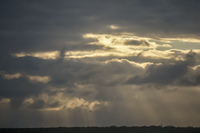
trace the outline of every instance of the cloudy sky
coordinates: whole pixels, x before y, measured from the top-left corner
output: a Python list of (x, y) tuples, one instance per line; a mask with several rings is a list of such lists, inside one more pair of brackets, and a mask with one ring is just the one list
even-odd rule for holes
[(38, 127), (65, 126), (69, 127), (76, 126), (139, 126), (148, 125), (200, 126), (200, 14), (200, 1), (196, 0), (77, 0), (1, 0), (0, 9), (0, 127)]

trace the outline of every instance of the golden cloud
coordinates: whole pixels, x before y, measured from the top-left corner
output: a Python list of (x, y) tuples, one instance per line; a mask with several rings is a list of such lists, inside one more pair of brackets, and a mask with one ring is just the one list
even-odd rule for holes
[(60, 51), (53, 51), (49, 52), (41, 52), (27, 53), (17, 53), (12, 55), (16, 57), (21, 57), (30, 56), (39, 58), (44, 59), (57, 59), (58, 58), (60, 53), (58, 52)]

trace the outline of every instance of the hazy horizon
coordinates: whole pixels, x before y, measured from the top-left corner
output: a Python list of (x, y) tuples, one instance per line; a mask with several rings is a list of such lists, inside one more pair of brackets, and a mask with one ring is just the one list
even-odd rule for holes
[(189, 126), (200, 127), (200, 52), (200, 1), (194, 0), (103, 0), (22, 0), (2, 0), (0, 6), (0, 78), (0, 128), (31, 127), (45, 127), (114, 126), (140, 126), (161, 125), (166, 126), (170, 125), (175, 126)]

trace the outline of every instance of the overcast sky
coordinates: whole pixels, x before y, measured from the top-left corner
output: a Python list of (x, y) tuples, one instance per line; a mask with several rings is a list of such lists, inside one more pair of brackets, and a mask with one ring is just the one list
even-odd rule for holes
[(200, 23), (200, 0), (1, 0), (0, 5), (0, 127), (55, 127), (62, 126), (66, 127), (79, 126), (145, 126), (153, 125), (194, 126), (200, 126)]

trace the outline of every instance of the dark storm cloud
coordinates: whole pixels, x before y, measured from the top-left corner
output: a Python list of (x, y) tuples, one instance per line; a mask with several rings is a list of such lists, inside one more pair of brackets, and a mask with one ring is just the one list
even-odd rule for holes
[(56, 87), (74, 87), (75, 82), (76, 83), (85, 84), (94, 84), (104, 86), (111, 84), (113, 79), (119, 79), (119, 76), (123, 77), (127, 77), (127, 75), (134, 75), (140, 72), (143, 72), (143, 68), (140, 67), (136, 65), (132, 65), (131, 63), (124, 59), (125, 60), (111, 60), (107, 63), (84, 63), (83, 61), (79, 60), (65, 60), (60, 62), (58, 59), (58, 61), (54, 61), (54, 63), (48, 64), (40, 67), (41, 70), (34, 74), (44, 75), (51, 76), (51, 81), (47, 84), (49, 84)]
[(33, 83), (29, 81), (27, 81), (29, 80), (25, 78), (11, 79), (12, 80), (3, 79), (1, 76), (0, 80), (1, 86), (0, 92), (2, 93), (0, 93), (1, 97), (5, 97), (10, 98), (14, 97), (15, 98), (23, 98), (28, 97), (32, 95), (36, 95), (40, 94), (45, 87), (45, 85), (41, 83)]
[(31, 109), (40, 109), (44, 108), (44, 104), (45, 104), (44, 100), (38, 100), (36, 101), (28, 107)]
[(11, 100), (10, 103), (11, 107), (20, 107), (23, 102), (24, 102), (25, 98), (26, 98), (33, 96), (37, 96), (41, 94), (46, 87), (47, 86), (41, 83), (36, 83), (30, 82), (27, 78), (23, 77), (21, 78), (13, 79), (7, 80), (9, 79), (3, 79), (1, 76), (0, 78), (0, 82), (1, 86), (0, 91), (0, 97), (5, 98), (9, 98)]
[(187, 63), (186, 65), (184, 61), (183, 63), (178, 63), (174, 65), (167, 65), (167, 64), (159, 66), (153, 65), (152, 66), (148, 68), (146, 72), (148, 76), (140, 78), (139, 76), (134, 77), (130, 79), (129, 79), (128, 83), (133, 83), (131, 84), (137, 83), (135, 84), (152, 83), (156, 83), (164, 85), (167, 84), (171, 84), (176, 80), (182, 76), (187, 73)]
[(139, 40), (141, 41), (137, 40), (133, 40), (125, 42), (126, 45), (130, 45), (141, 46), (149, 46), (152, 45), (148, 42), (144, 40)]
[[(199, 65), (197, 66), (195, 66), (191, 68), (191, 66), (188, 73), (186, 74), (188, 75), (186, 75), (180, 79), (178, 83), (181, 85), (186, 86), (199, 86), (200, 84), (200, 69)], [(193, 55), (189, 55), (189, 58), (193, 57), (191, 56)]]
[(4, 58), (6, 59), (7, 57), (7, 60), (6, 60), (0, 65), (1, 71), (5, 71), (9, 73), (14, 73), (19, 72), (23, 73), (24, 72), (28, 74), (33, 74), (37, 72), (41, 69), (40, 67), (46, 64), (50, 64), (53, 62), (51, 61), (47, 61), (32, 57), (29, 56), (20, 58), (16, 58), (9, 56)]
[(181, 79), (180, 79), (179, 83), (184, 86), (199, 86), (200, 84), (200, 75), (198, 70), (197, 74), (191, 75), (193, 76), (190, 75), (189, 77), (185, 77)]
[(52, 108), (59, 107), (59, 103), (57, 102), (52, 103), (50, 104), (45, 102), (44, 100), (40, 99), (35, 101), (33, 101), (35, 102), (31, 104), (27, 107), (30, 109), (39, 109)]
[[(131, 78), (127, 81), (127, 83), (134, 84), (153, 83), (159, 84), (162, 85), (176, 84), (178, 83), (179, 85), (183, 84), (178, 81), (186, 75), (186, 74), (190, 73), (188, 67), (190, 67), (196, 64), (196, 59), (195, 55), (196, 55), (194, 52), (190, 51), (189, 53), (185, 54), (185, 61), (170, 61), (160, 65), (152, 65), (147, 68), (146, 73), (145, 75), (139, 76), (135, 76)], [(195, 79), (197, 78), (198, 80), (198, 75), (193, 76), (191, 77), (195, 78), (194, 85), (197, 80)], [(187, 84), (187, 82), (183, 83), (186, 84)], [(185, 79), (186, 78), (182, 79), (185, 80)]]

